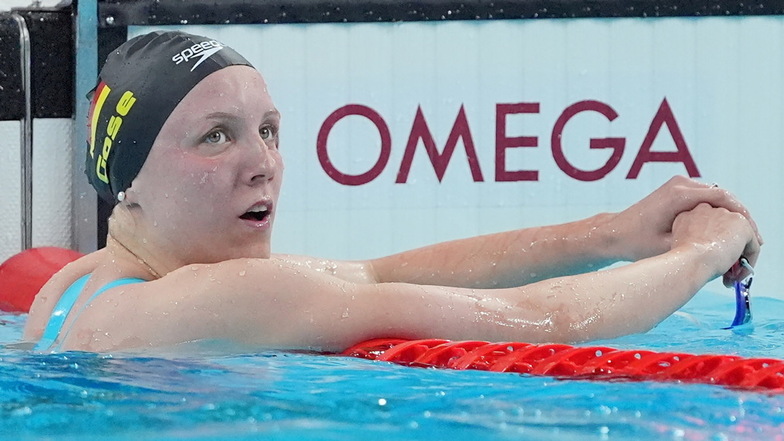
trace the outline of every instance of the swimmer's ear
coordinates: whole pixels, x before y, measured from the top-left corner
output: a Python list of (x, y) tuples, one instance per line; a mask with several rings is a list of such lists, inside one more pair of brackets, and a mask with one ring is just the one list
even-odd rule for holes
[(121, 203), (130, 206), (134, 205), (138, 205), (138, 194), (134, 187), (132, 182), (131, 186), (124, 191), (125, 196)]

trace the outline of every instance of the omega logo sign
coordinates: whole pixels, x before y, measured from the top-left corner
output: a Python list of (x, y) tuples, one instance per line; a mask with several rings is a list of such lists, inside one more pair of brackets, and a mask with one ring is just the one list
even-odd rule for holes
[[(343, 185), (355, 186), (367, 184), (377, 178), (388, 165), (392, 148), (392, 136), (384, 118), (372, 108), (358, 104), (348, 104), (332, 112), (322, 123), (317, 138), (317, 155), (322, 168), (330, 178)], [(443, 148), (437, 146), (421, 108), (417, 108), (395, 181), (400, 184), (407, 182), (416, 149), (421, 140), (427, 155), (439, 181), (443, 178), (459, 140), (464, 145), (469, 169), (474, 182), (482, 182), (486, 179), (480, 165), (465, 109), (462, 104)], [(611, 122), (620, 116), (611, 106), (603, 102), (594, 100), (583, 100), (566, 107), (554, 123), (550, 136), (550, 147), (553, 160), (561, 171), (571, 178), (581, 181), (593, 181), (600, 180), (617, 167), (626, 149), (626, 137), (589, 138), (588, 149), (609, 149), (612, 153), (600, 168), (585, 170), (574, 166), (565, 155), (561, 137), (565, 128), (572, 118), (584, 112), (596, 112)], [(646, 133), (625, 179), (636, 179), (645, 164), (657, 162), (682, 163), (689, 177), (699, 177), (700, 174), (671, 108), (665, 97), (648, 125)], [(361, 116), (372, 122), (378, 132), (381, 146), (380, 153), (374, 165), (368, 170), (359, 174), (348, 174), (338, 169), (330, 159), (327, 146), (330, 132), (340, 121), (349, 116)], [(495, 157), (494, 178), (495, 182), (526, 181), (539, 181), (539, 170), (511, 170), (507, 168), (506, 157), (507, 150), (515, 148), (539, 148), (539, 136), (507, 137), (507, 116), (515, 114), (539, 114), (540, 105), (537, 101), (516, 103), (497, 103), (495, 109)], [(675, 151), (652, 151), (653, 142), (665, 128), (675, 145)]]

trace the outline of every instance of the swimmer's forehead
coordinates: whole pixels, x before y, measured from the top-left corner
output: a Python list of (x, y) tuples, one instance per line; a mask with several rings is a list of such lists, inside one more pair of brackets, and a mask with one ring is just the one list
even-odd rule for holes
[(194, 87), (184, 98), (173, 112), (170, 119), (176, 120), (191, 119), (237, 122), (248, 119), (279, 120), (281, 115), (268, 93), (262, 77), (255, 69), (240, 66), (223, 69), (207, 77)]

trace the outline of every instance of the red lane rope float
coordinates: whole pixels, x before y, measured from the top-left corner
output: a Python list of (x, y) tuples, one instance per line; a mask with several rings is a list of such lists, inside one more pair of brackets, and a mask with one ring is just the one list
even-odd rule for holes
[(25, 250), (9, 258), (4, 262), (0, 263), (0, 311), (19, 313), (27, 313), (36, 295), (45, 283), (57, 272), (67, 264), (83, 256), (81, 253), (60, 247), (39, 247)]
[(579, 379), (679, 382), (712, 384), (736, 388), (778, 393), (784, 393), (784, 360), (765, 358), (747, 358), (730, 355), (700, 355), (642, 350), (621, 350), (605, 346), (579, 347), (564, 344), (494, 343), (479, 341), (451, 341), (439, 339), (415, 340), (393, 339), (374, 339), (356, 345), (344, 351), (342, 355), (396, 363), (411, 366), (446, 368), (460, 370), (471, 369), (498, 372), (508, 372)]

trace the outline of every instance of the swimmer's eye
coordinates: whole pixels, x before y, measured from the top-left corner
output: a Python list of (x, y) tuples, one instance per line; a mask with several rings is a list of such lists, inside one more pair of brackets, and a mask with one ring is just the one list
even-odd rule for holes
[(259, 131), (260, 135), (263, 140), (268, 140), (274, 138), (276, 134), (276, 131), (274, 127), (270, 126), (263, 126)]
[(204, 139), (205, 143), (218, 144), (228, 141), (228, 137), (225, 132), (221, 129), (216, 129), (207, 134)]

